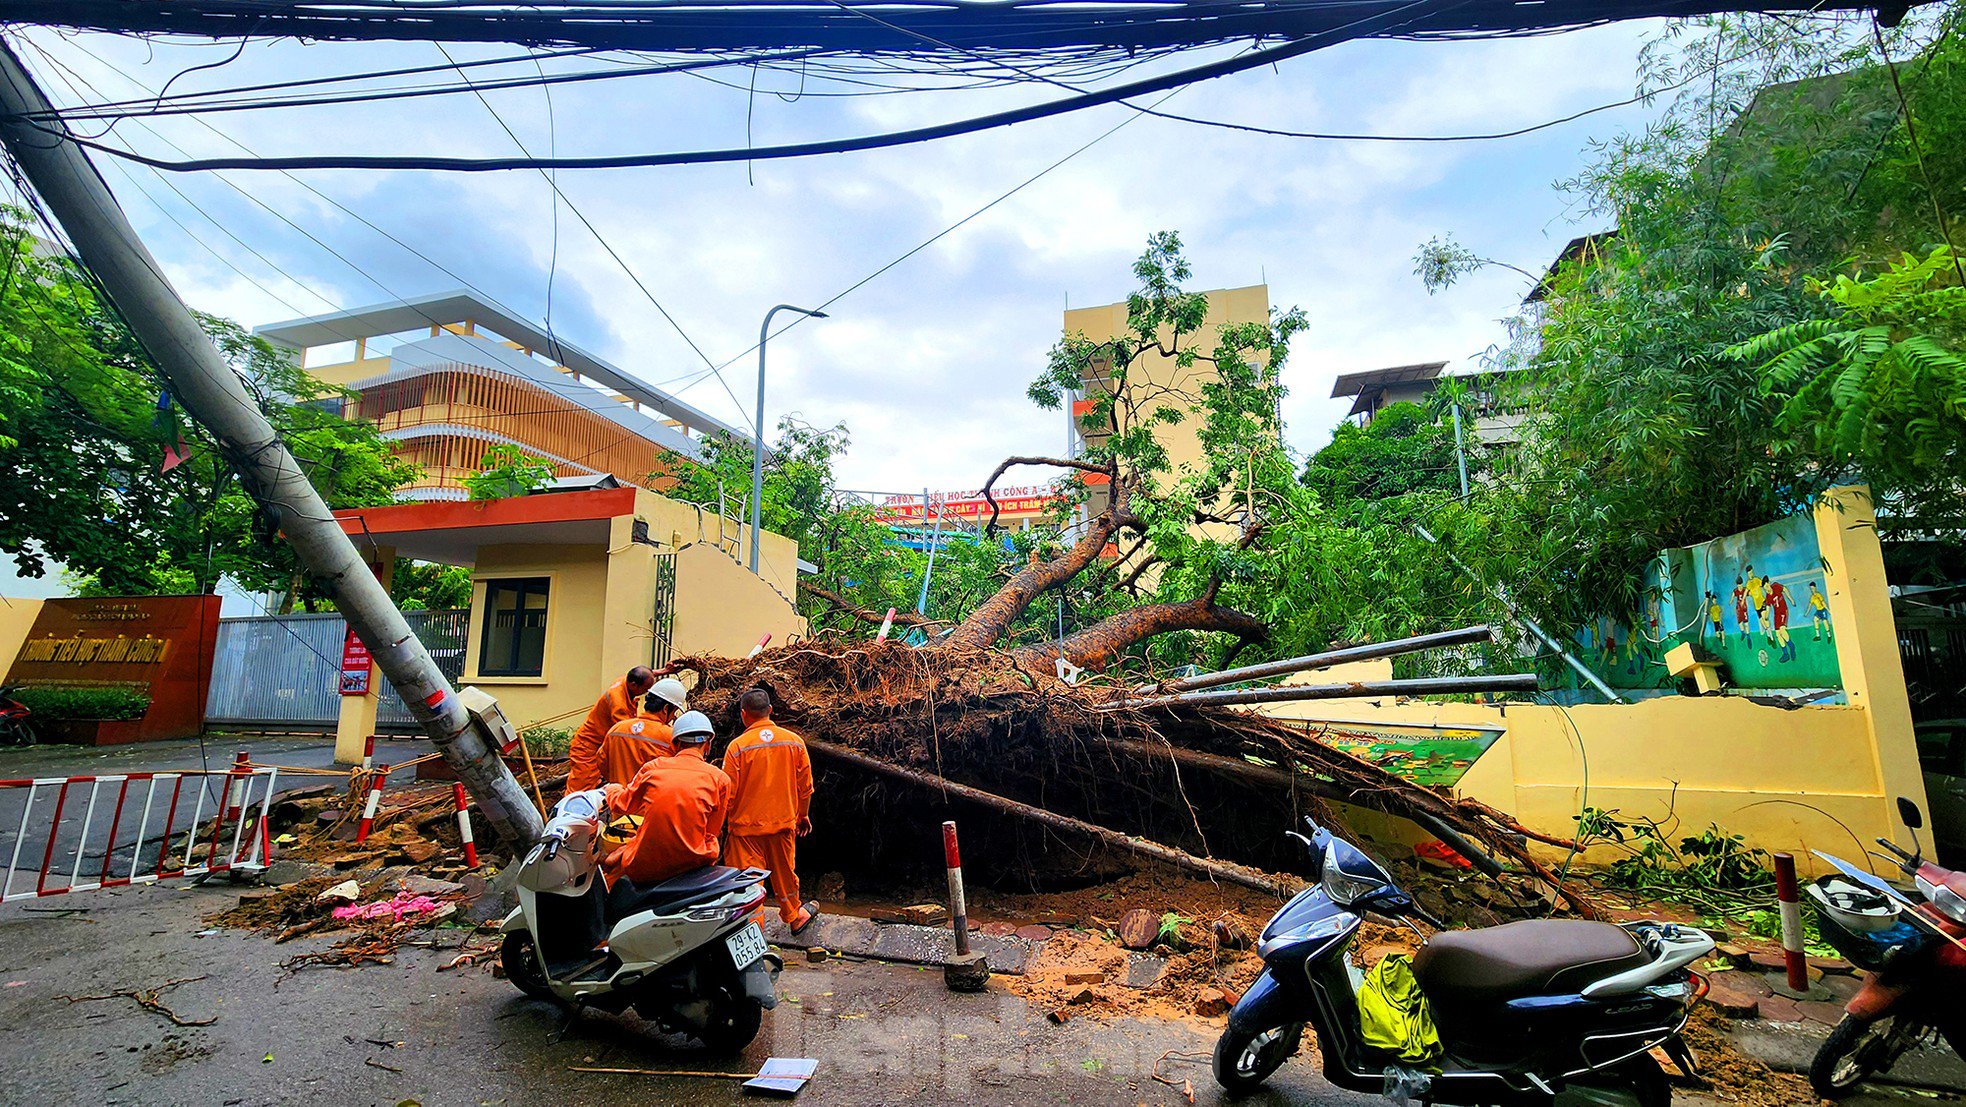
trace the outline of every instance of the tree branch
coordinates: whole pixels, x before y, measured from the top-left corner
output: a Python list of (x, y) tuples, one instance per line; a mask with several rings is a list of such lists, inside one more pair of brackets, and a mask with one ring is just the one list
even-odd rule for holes
[[(874, 625), (881, 625), (887, 618), (884, 613), (876, 613), (858, 605), (838, 593), (820, 586), (801, 581), (800, 590), (824, 600), (843, 614)], [(897, 610), (893, 617), (893, 626), (919, 627), (947, 624), (947, 620), (930, 619), (915, 612)]]
[(983, 483), (981, 491), (990, 508), (990, 516), (985, 528), (986, 537), (994, 535), (1000, 510), (992, 490), (995, 480), (1000, 479), (1009, 468), (1019, 465), (1046, 465), (1056, 467), (1073, 468), (1088, 472), (1107, 475), (1110, 479), (1115, 475), (1113, 467), (1074, 459), (1039, 456), (1016, 456), (1004, 459)]
[(1227, 632), (1245, 640), (1260, 640), (1268, 636), (1268, 626), (1248, 613), (1214, 604), (1209, 596), (1186, 601), (1145, 605), (1117, 613), (1091, 627), (1075, 632), (1063, 641), (1025, 647), (1014, 652), (1013, 657), (1026, 664), (1049, 664), (1062, 655), (1067, 661), (1084, 668), (1102, 669), (1110, 665), (1126, 648), (1149, 637), (1179, 629)]

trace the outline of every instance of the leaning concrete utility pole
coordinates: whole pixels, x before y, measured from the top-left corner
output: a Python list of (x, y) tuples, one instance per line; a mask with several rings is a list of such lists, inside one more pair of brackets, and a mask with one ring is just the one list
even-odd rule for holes
[(66, 127), (12, 50), (0, 42), (0, 140), (71, 240), (82, 264), (94, 274), (187, 411), (213, 434), (221, 452), (294, 549), (303, 568), (329, 586), (338, 608), (370, 650), (373, 659), (474, 797), (484, 815), (508, 844), (522, 847), (543, 831), (542, 818), (468, 714), (447, 681), (235, 373), (166, 280), (81, 148), (66, 138)]

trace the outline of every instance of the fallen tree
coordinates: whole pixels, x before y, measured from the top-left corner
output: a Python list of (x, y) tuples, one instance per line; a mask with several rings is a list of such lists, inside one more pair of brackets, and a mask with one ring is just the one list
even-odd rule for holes
[[(1497, 812), (1434, 793), (1324, 744), (1302, 727), (1226, 705), (1289, 698), (1517, 690), (1535, 685), (1528, 675), (1463, 676), (1287, 689), (1205, 689), (1338, 662), (1489, 641), (1485, 626), (1331, 651), (1328, 636), (1304, 656), (1214, 676), (1159, 678), (1172, 666), (1220, 667), (1251, 646), (1276, 655), (1276, 639), (1303, 643), (1309, 636), (1291, 620), (1315, 546), (1302, 525), (1318, 511), (1282, 441), (1280, 370), (1304, 316), (1294, 311), (1219, 326), (1204, 340), (1209, 298), (1181, 287), (1190, 275), (1176, 235), (1154, 235), (1133, 270), (1142, 287), (1128, 301), (1125, 327), (1108, 339), (1066, 335), (1029, 393), (1042, 407), (1070, 406), (1086, 445), (1076, 456), (1009, 456), (981, 484), (994, 534), (998, 482), (1015, 469), (1052, 468), (1071, 511), (1004, 544), (966, 540), (936, 552), (965, 579), (936, 619), (904, 614), (891, 620), (914, 644), (870, 640), (907, 583), (909, 606), (926, 606), (931, 559), (875, 533), (863, 506), (792, 528), (809, 535), (850, 534), (857, 540), (811, 548), (820, 571), (800, 586), (821, 637), (738, 661), (699, 656), (677, 662), (700, 677), (691, 701), (731, 733), (737, 725), (733, 699), (751, 685), (770, 691), (780, 719), (831, 760), (821, 839), (801, 848), (842, 867), (919, 856), (945, 806), (965, 807), (965, 841), (986, 840), (967, 852), (1039, 883), (1137, 857), (1271, 891), (1279, 883), (1243, 868), (1298, 869), (1304, 859), (1283, 836), (1305, 813), (1330, 822), (1333, 799), (1414, 821), (1468, 857), (1494, 856), (1525, 880), (1554, 879), (1528, 851), (1522, 830)], [(1167, 428), (1189, 421), (1202, 456), (1176, 465), (1163, 441)], [(767, 506), (831, 485), (816, 463)]]
[[(873, 867), (898, 838), (905, 853), (932, 841), (944, 807), (995, 813), (1081, 847), (1088, 843), (1250, 887), (1280, 890), (1286, 883), (1248, 869), (1301, 870), (1304, 858), (1281, 837), (1300, 813), (1343, 827), (1329, 800), (1408, 819), (1463, 850), (1493, 856), (1518, 879), (1547, 883), (1572, 909), (1589, 915), (1591, 906), (1530, 853), (1524, 830), (1501, 812), (1424, 788), (1329, 746), (1303, 725), (1222, 707), (1111, 708), (1128, 694), (1109, 685), (1072, 685), (1003, 651), (828, 642), (777, 648), (748, 659), (685, 658), (677, 665), (699, 675), (691, 706), (709, 713), (723, 734), (736, 733), (736, 697), (755, 686), (772, 695), (775, 718), (810, 740), (818, 768), (840, 767), (863, 780), (834, 776), (823, 785), (816, 823), (842, 837), (837, 856), (866, 858)], [(1024, 861), (1013, 861), (1014, 849), (965, 849), (1001, 871), (1027, 865), (1034, 873), (1085, 862), (1081, 854), (1055, 857), (1028, 847)], [(897, 789), (874, 793), (866, 775)]]

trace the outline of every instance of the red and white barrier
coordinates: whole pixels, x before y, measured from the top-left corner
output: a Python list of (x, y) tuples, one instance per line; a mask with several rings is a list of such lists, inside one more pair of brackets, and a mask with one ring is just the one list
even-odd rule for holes
[(453, 784), (456, 814), (464, 857), (467, 867), (475, 869), (479, 864), (469, 815), (467, 799), (464, 787), (460, 781)]
[(363, 843), (369, 837), (379, 805), (381, 795), (387, 782), (390, 766), (386, 764), (377, 766), (370, 780), (370, 787), (365, 797), (363, 810), (358, 826), (354, 842)]
[(956, 824), (954, 821), (945, 821), (942, 825), (950, 904), (951, 923), (956, 954), (960, 957), (970, 953), (966, 912), (966, 898), (964, 889)]
[(897, 609), (891, 606), (886, 612), (877, 637), (877, 641), (885, 641), (889, 636)]
[(374, 763), (373, 759), (376, 735), (372, 734), (365, 739), (364, 750), (361, 767), (365, 772), (373, 769)]
[(754, 658), (764, 650), (768, 645), (772, 638), (772, 634), (766, 633), (750, 651), (747, 655), (747, 659)]
[(1808, 988), (1804, 929), (1795, 863), (1792, 854), (1777, 851), (1772, 857), (1777, 886), (1777, 896), (1781, 927), (1781, 942), (1783, 947), (1788, 987), (1795, 992), (1806, 992)]
[[(278, 770), (250, 767), (242, 753), (231, 769), (140, 772), (95, 776), (0, 780), (0, 792), (25, 793), (4, 880), (0, 880), (0, 902), (151, 883), (164, 879), (263, 869), (268, 855), (267, 821)], [(217, 809), (209, 835), (199, 841), (208, 808)], [(174, 832), (184, 834), (181, 848), (173, 843)], [(108, 809), (106, 830), (97, 813)], [(83, 812), (79, 825), (72, 816), (79, 805)], [(125, 816), (139, 808), (140, 813), (132, 824)], [(40, 844), (38, 860), (29, 842)], [(204, 857), (193, 863), (202, 843)], [(247, 822), (257, 823), (249, 837)], [(189, 806), (188, 821), (180, 821)]]

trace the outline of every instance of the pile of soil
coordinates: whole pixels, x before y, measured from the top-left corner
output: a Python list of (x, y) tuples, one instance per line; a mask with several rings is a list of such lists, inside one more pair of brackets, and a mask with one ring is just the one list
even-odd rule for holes
[(1742, 1052), (1726, 1034), (1722, 1018), (1709, 1007), (1701, 1005), (1694, 1012), (1683, 1034), (1702, 1071), (1700, 1077), (1678, 1082), (1727, 1101), (1757, 1107), (1791, 1107), (1819, 1102), (1805, 1078), (1794, 1074), (1777, 1072), (1764, 1063)]

